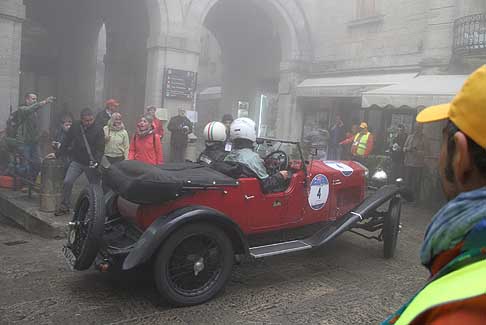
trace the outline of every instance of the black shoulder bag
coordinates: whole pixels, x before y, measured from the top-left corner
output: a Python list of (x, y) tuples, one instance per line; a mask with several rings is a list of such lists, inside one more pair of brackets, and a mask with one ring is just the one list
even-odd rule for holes
[(100, 170), (101, 166), (103, 168), (108, 168), (110, 164), (104, 155), (102, 157), (101, 162), (97, 162), (93, 155), (89, 144), (87, 140), (87, 138), (85, 134), (84, 128), (81, 124), (80, 129), (81, 127), (81, 132), (86, 149), (90, 159), (89, 166), (87, 167)]

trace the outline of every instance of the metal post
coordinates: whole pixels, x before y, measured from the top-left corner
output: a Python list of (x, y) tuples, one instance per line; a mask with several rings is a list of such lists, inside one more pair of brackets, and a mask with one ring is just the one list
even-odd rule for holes
[(42, 164), (41, 175), (40, 202), (40, 210), (44, 212), (51, 212), (55, 211), (58, 207), (62, 199), (63, 181), (64, 181), (65, 167), (64, 163), (60, 160), (52, 159), (45, 159)]

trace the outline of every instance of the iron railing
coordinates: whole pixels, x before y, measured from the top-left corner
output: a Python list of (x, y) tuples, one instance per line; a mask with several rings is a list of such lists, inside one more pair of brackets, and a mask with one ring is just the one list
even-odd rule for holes
[(486, 56), (486, 12), (481, 14), (478, 14), (461, 17), (454, 22), (454, 33), (453, 48), (454, 54), (459, 54), (467, 56)]

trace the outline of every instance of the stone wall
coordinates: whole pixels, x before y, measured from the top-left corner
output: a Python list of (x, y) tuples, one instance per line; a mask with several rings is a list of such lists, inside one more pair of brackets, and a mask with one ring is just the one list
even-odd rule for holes
[(16, 109), (19, 97), (19, 83), (20, 63), (22, 24), (25, 17), (25, 9), (21, 0), (8, 0), (0, 2), (0, 104), (0, 130), (4, 129), (6, 120), (7, 120), (10, 106)]
[(351, 70), (388, 70), (396, 68), (406, 68), (417, 66), (421, 59), (424, 46), (423, 36), (427, 25), (427, 8), (426, 1), (416, 0), (400, 1), (400, 3), (394, 4), (387, 1), (376, 1), (375, 13), (367, 17), (356, 17), (356, 1), (314, 1), (306, 0), (304, 8), (309, 19), (314, 45), (314, 56), (313, 73), (343, 72)]

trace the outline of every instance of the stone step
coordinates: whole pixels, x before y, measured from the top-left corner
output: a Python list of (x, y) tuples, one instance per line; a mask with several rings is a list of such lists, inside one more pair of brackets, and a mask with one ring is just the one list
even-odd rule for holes
[(25, 193), (0, 188), (0, 213), (3, 217), (7, 218), (28, 232), (36, 234), (46, 238), (54, 238), (58, 239), (65, 238), (67, 228), (66, 226), (71, 216), (69, 215), (58, 217), (53, 214), (39, 211), (39, 198), (37, 194), (33, 194), (31, 198)]

